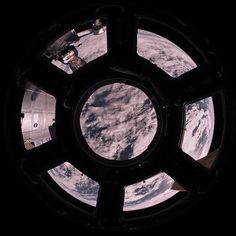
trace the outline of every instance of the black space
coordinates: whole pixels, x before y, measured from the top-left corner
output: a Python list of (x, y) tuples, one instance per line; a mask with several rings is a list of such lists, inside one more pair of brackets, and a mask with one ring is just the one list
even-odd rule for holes
[[(60, 217), (41, 202), (20, 177), (12, 161), (8, 159), (8, 155), (4, 151), (3, 141), (0, 139), (1, 151), (1, 174), (3, 175), (0, 180), (1, 192), (1, 224), (7, 230), (8, 234), (16, 230), (18, 234), (23, 233), (27, 234), (44, 233), (48, 231), (55, 233), (69, 232), (73, 229), (77, 235), (85, 231), (78, 226)], [(78, 0), (74, 6), (71, 1), (57, 1), (56, 5), (40, 2), (32, 1), (28, 4), (19, 2), (10, 4), (10, 3), (0, 9), (8, 15), (2, 19), (1, 37), (4, 41), (1, 45), (1, 55), (5, 65), (1, 67), (1, 105), (4, 100), (5, 83), (14, 78), (15, 69), (15, 65), (28, 45), (37, 34), (38, 30), (48, 25), (56, 19), (68, 12), (80, 6), (80, 0)], [(195, 1), (190, 1), (186, 4), (182, 3), (175, 3), (173, 6), (172, 1), (166, 1), (165, 6), (156, 1), (152, 5), (167, 12), (172, 13), (191, 25), (197, 30), (208, 37), (215, 47), (224, 65), (229, 91), (235, 91), (235, 87), (233, 84), (235, 73), (235, 47), (233, 22), (235, 22), (235, 13), (231, 13), (233, 8), (224, 1), (219, 3), (210, 3)], [(232, 158), (226, 165), (227, 172), (223, 177), (218, 186), (200, 203), (187, 214), (180, 214), (175, 220), (160, 227), (152, 231), (154, 233), (167, 232), (171, 231), (177, 233), (186, 234), (210, 232), (216, 232), (222, 230), (225, 234), (234, 228), (235, 202), (235, 182), (233, 160), (235, 157), (235, 150), (232, 136), (232, 143), (228, 143), (227, 152)], [(152, 4), (148, 0), (143, 1), (139, 4)], [(235, 136), (235, 127), (231, 127), (233, 131)], [(94, 1), (85, 0), (86, 3)], [(1, 128), (5, 125), (1, 122)], [(143, 233), (152, 233), (146, 231)]]

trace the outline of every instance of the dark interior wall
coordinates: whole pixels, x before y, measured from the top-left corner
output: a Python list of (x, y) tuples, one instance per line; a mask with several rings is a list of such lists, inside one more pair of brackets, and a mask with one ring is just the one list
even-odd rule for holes
[[(1, 180), (4, 190), (0, 190), (3, 197), (2, 207), (6, 208), (2, 212), (3, 219), (11, 226), (6, 228), (9, 232), (16, 229), (19, 233), (24, 232), (34, 232), (51, 230), (55, 232), (60, 232), (63, 230), (70, 230), (74, 227), (73, 223), (70, 223), (59, 217), (43, 204), (38, 199), (28, 188), (17, 172), (11, 161), (7, 159), (7, 155), (3, 151), (1, 169), (3, 176)], [(234, 29), (233, 24), (235, 16), (231, 10), (233, 7), (224, 2), (208, 4), (197, 1), (190, 1), (186, 4), (182, 3), (173, 3), (170, 1), (164, 5), (155, 0), (154, 3), (146, 0), (139, 3), (161, 9), (166, 12), (172, 13), (195, 28), (204, 35), (206, 35), (214, 45), (223, 62), (225, 69), (226, 78), (229, 84), (228, 88), (230, 93), (235, 91), (235, 86), (233, 86), (234, 72), (235, 43), (233, 33)], [(4, 98), (4, 83), (7, 84), (14, 74), (15, 65), (33, 38), (37, 37), (38, 30), (45, 28), (66, 13), (76, 8), (93, 1), (86, 0), (84, 3), (79, 0), (74, 4), (68, 2), (52, 4), (32, 1), (29, 3), (19, 3), (12, 5), (9, 4), (1, 9), (8, 13), (8, 19), (5, 19), (3, 28), (6, 34), (2, 35), (4, 41), (2, 50), (7, 49), (5, 60), (7, 71), (10, 75), (3, 82), (1, 94), (1, 102)], [(227, 172), (220, 184), (207, 198), (203, 199), (202, 204), (194, 208), (190, 214), (178, 217), (174, 222), (165, 224), (157, 230), (165, 232), (171, 230), (184, 233), (190, 233), (186, 227), (190, 226), (194, 232), (201, 232), (206, 229), (209, 230), (228, 230), (233, 229), (234, 219), (228, 215), (231, 213), (235, 215), (235, 195), (233, 194), (235, 183), (235, 178), (231, 171), (233, 171), (232, 160), (227, 166)], [(235, 152), (232, 141), (228, 146), (228, 155), (235, 157)], [(82, 229), (77, 229), (78, 234)], [(29, 228), (33, 226), (33, 231)], [(137, 5), (137, 1), (133, 1)]]

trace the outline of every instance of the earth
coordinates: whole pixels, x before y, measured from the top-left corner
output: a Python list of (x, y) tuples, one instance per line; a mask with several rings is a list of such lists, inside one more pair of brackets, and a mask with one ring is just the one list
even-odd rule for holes
[(156, 133), (158, 124), (156, 112), (151, 101), (143, 91), (136, 87), (122, 83), (113, 83), (101, 87), (94, 92), (89, 98), (84, 105), (80, 117), (80, 126), (83, 134), (88, 144), (93, 151), (103, 157), (112, 160), (128, 160), (133, 158), (144, 152), (148, 147), (152, 141)]
[[(158, 128), (158, 122), (153, 105), (145, 93), (135, 87), (120, 83), (114, 83), (100, 88), (94, 92), (85, 104), (80, 117), (80, 124), (82, 132), (88, 144), (93, 151), (105, 158), (121, 161), (134, 158), (143, 152), (150, 144)], [(203, 158), (208, 154), (213, 137), (214, 127), (214, 110), (212, 98), (210, 97), (185, 106), (185, 127), (182, 139), (182, 150), (196, 160)], [(138, 30), (137, 50), (139, 55), (147, 59), (170, 75), (173, 79), (197, 66), (194, 62), (183, 50), (173, 43), (165, 38), (156, 34), (143, 30)], [(179, 191), (171, 189), (174, 182), (174, 180), (165, 173), (157, 173), (156, 175), (137, 183), (125, 187), (125, 192), (124, 211), (130, 211), (146, 208), (160, 203), (174, 196)], [(98, 183), (82, 173), (68, 162), (66, 162), (61, 165), (47, 172), (58, 185), (69, 194), (81, 201), (92, 206), (96, 206), (99, 187)], [(82, 45), (77, 48), (79, 56), (88, 62), (106, 53), (106, 32), (99, 35), (88, 35), (80, 39)], [(69, 73), (69, 68), (54, 61), (52, 63)]]

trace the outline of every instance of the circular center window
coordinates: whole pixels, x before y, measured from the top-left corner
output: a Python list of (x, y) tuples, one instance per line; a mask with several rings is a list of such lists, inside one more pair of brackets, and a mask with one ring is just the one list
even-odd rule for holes
[(136, 157), (143, 153), (148, 147), (152, 141), (157, 131), (158, 124), (157, 115), (152, 102), (147, 95), (141, 89), (124, 83), (113, 83), (101, 87), (94, 91), (83, 106), (80, 116), (80, 125), (82, 133), (88, 145), (97, 155), (110, 160), (122, 161), (131, 159)]

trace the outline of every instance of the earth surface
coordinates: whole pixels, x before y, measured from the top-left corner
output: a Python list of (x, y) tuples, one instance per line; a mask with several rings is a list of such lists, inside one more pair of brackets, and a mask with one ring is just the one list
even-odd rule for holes
[[(147, 95), (137, 88), (121, 83), (114, 83), (103, 87), (94, 92), (85, 104), (80, 119), (80, 123), (81, 129), (86, 140), (92, 150), (101, 156), (106, 158), (120, 161), (136, 157), (146, 149), (151, 142), (155, 134), (158, 127), (158, 122), (153, 105)], [(214, 110), (212, 98), (210, 97), (185, 106), (185, 127), (182, 139), (182, 149), (196, 160), (200, 159), (207, 155), (209, 151), (214, 131)], [(170, 75), (174, 79), (180, 75), (196, 67), (194, 61), (180, 48), (170, 41), (156, 34), (143, 30), (138, 30), (137, 50), (139, 55), (147, 59)], [(136, 210), (146, 208), (160, 203), (175, 195), (178, 191), (171, 189), (174, 181), (171, 177), (164, 173), (157, 173), (156, 175), (139, 183), (135, 183), (125, 187), (125, 192), (124, 211)], [(81, 201), (92, 206), (96, 206), (97, 197), (99, 188), (98, 183), (82, 173), (68, 162), (48, 171), (54, 181), (64, 190), (69, 194)], [(106, 53), (106, 32), (99, 35), (89, 35), (80, 39), (82, 45), (77, 48), (79, 56), (88, 62)], [(61, 69), (69, 71), (64, 65)], [(60, 67), (56, 62), (52, 63)]]

